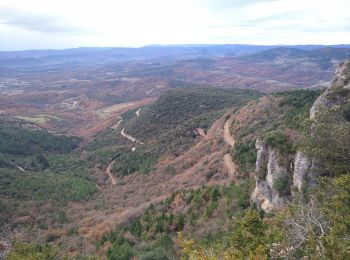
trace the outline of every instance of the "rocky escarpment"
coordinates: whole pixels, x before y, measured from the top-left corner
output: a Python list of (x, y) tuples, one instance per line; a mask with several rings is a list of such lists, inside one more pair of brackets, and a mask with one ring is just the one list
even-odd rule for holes
[(315, 182), (314, 170), (313, 169), (315, 168), (313, 160), (309, 156), (302, 152), (298, 151), (295, 156), (294, 163), (293, 181), (293, 185), (297, 191), (302, 191), (303, 188), (309, 186), (313, 185)]
[(281, 162), (278, 150), (274, 148), (267, 146), (264, 141), (259, 139), (256, 141), (257, 157), (255, 174), (256, 182), (256, 187), (252, 195), (252, 201), (265, 211), (268, 211), (273, 209), (282, 207), (285, 203), (288, 198), (289, 192), (281, 193), (279, 189), (276, 189), (276, 183), (281, 183), (282, 187), (283, 185), (289, 186), (289, 168), (282, 165), (282, 164), (287, 163), (288, 165), (288, 161)]
[[(295, 195), (302, 190), (315, 184), (318, 170), (317, 167), (318, 164), (316, 159), (300, 151), (287, 156), (282, 156), (277, 148), (270, 147), (263, 141), (259, 139), (256, 141), (257, 157), (255, 174), (256, 186), (250, 200), (264, 211), (268, 211), (281, 208)], [(350, 103), (350, 59), (340, 64), (331, 85), (315, 102), (310, 111), (310, 117), (313, 121), (313, 125), (317, 124), (318, 115), (324, 109), (331, 109), (345, 105)]]
[(350, 60), (346, 60), (340, 64), (336, 71), (335, 76), (330, 87), (316, 100), (313, 106), (310, 111), (310, 118), (316, 120), (317, 120), (317, 114), (323, 109), (329, 109), (335, 106), (341, 106), (347, 103), (349, 99), (350, 95)]

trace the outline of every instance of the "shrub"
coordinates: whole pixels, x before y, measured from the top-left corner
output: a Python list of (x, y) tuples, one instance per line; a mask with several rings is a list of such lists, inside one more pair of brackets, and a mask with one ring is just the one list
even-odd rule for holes
[(118, 158), (118, 163), (115, 163), (113, 167), (113, 172), (117, 172), (116, 173), (121, 176), (124, 176), (137, 172), (144, 174), (148, 173), (152, 170), (157, 158), (151, 154), (139, 151), (138, 151), (131, 153), (127, 153), (121, 154)]
[(344, 106), (343, 113), (344, 118), (348, 121), (350, 122), (350, 101), (348, 104)]
[(274, 180), (273, 187), (277, 192), (280, 196), (288, 195), (289, 193), (289, 188), (288, 190), (289, 182), (287, 176), (281, 176)]
[(152, 250), (142, 254), (139, 259), (142, 260), (168, 260), (167, 253), (163, 248), (156, 248)]
[(60, 237), (54, 234), (51, 233), (47, 235), (46, 242), (52, 242), (58, 239)]
[(337, 86), (339, 87), (331, 88), (333, 90), (329, 92), (327, 97), (330, 99), (336, 100), (338, 97), (342, 97), (347, 96), (350, 92), (350, 90), (345, 88), (342, 86)]
[(59, 224), (64, 224), (68, 222), (68, 220), (65, 212), (63, 211), (59, 211), (57, 216), (57, 220)]
[(183, 230), (183, 229), (185, 225), (185, 216), (183, 214), (179, 214), (177, 217), (175, 223), (176, 221), (176, 231), (180, 231)]
[(209, 204), (206, 208), (205, 215), (207, 218), (211, 217), (214, 211), (217, 207), (217, 203), (213, 202)]
[(265, 140), (266, 144), (274, 148), (278, 148), (286, 144), (286, 138), (285, 133), (281, 130), (274, 130), (267, 133), (266, 132)]
[(34, 259), (38, 259), (53, 260), (58, 259), (58, 250), (54, 247), (44, 244), (44, 245), (33, 243), (24, 243), (17, 241), (15, 241), (15, 242), (12, 249), (10, 253), (7, 257), (8, 260)]
[(243, 172), (248, 172), (253, 170), (255, 165), (256, 161), (257, 152), (255, 148), (255, 143), (253, 139), (252, 141), (245, 143), (237, 143), (235, 146), (235, 151), (234, 155), (236, 160), (240, 166), (240, 170)]
[(205, 176), (207, 181), (208, 181), (216, 174), (216, 170), (212, 168), (211, 168), (206, 172)]
[(165, 172), (166, 173), (172, 175), (176, 175), (176, 170), (173, 166), (167, 165), (169, 166), (166, 166), (164, 170)]
[(109, 260), (130, 260), (133, 255), (134, 255), (133, 250), (131, 246), (128, 242), (125, 242), (121, 244), (113, 244), (112, 247), (109, 248), (107, 252), (107, 256)]
[(321, 94), (322, 90), (293, 90), (295, 91), (290, 91), (278, 93), (275, 95), (283, 97), (279, 103), (279, 107), (286, 107), (287, 111), (283, 115), (286, 126), (293, 129), (301, 129), (302, 123), (305, 119), (309, 117), (309, 111), (312, 106), (314, 102), (318, 97)]
[(214, 186), (210, 191), (210, 197), (213, 202), (216, 202), (217, 201), (220, 194), (220, 191), (218, 186)]

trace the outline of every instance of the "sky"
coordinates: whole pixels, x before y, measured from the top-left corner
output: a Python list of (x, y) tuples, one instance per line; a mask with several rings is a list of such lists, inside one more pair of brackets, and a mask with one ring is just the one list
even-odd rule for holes
[(136, 47), (152, 44), (258, 44), (262, 45), (291, 44), (350, 44), (350, 0), (124, 0), (0, 0), (0, 50), (47, 49), (59, 49), (79, 47), (112, 47), (121, 46)]

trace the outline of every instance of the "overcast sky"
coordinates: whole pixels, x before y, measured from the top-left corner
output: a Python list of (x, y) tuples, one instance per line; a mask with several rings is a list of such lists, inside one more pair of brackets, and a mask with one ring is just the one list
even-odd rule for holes
[(0, 50), (59, 48), (65, 48), (87, 46), (140, 46), (150, 44), (167, 44), (232, 43), (255, 44), (350, 44), (350, 0), (124, 0), (0, 0)]

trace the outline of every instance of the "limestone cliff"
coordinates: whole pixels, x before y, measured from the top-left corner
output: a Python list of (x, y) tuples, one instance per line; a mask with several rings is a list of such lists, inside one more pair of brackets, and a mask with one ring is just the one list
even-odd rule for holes
[(330, 87), (316, 100), (313, 106), (310, 111), (310, 115), (311, 119), (317, 119), (317, 113), (322, 109), (328, 109), (336, 105), (340, 106), (347, 103), (350, 96), (350, 60), (346, 60), (340, 64), (335, 73), (335, 76)]
[[(290, 192), (289, 186), (289, 176), (288, 159), (284, 158), (282, 162), (277, 149), (267, 146), (262, 140), (258, 139), (256, 142), (256, 149), (258, 150), (257, 157), (255, 175), (256, 182), (256, 186), (251, 198), (252, 202), (257, 204), (260, 208), (266, 211), (269, 211), (273, 209), (277, 209), (282, 207), (288, 199)], [(282, 194), (278, 189), (275, 184), (282, 181), (285, 182), (280, 185), (285, 185), (289, 190), (284, 190)]]
[[(280, 158), (278, 149), (269, 147), (261, 139), (256, 140), (257, 157), (255, 174), (256, 186), (251, 198), (252, 202), (265, 211), (269, 211), (274, 209), (278, 209), (284, 206), (287, 201), (304, 188), (311, 186), (315, 183), (316, 177), (317, 163), (316, 159), (311, 157), (300, 151), (293, 155), (289, 155), (289, 158)], [(331, 109), (335, 106), (340, 106), (349, 103), (350, 95), (350, 59), (340, 64), (330, 87), (316, 100), (310, 111), (310, 117), (313, 121), (313, 124), (317, 124), (317, 115), (323, 109)], [(283, 191), (277, 189), (284, 189)]]

